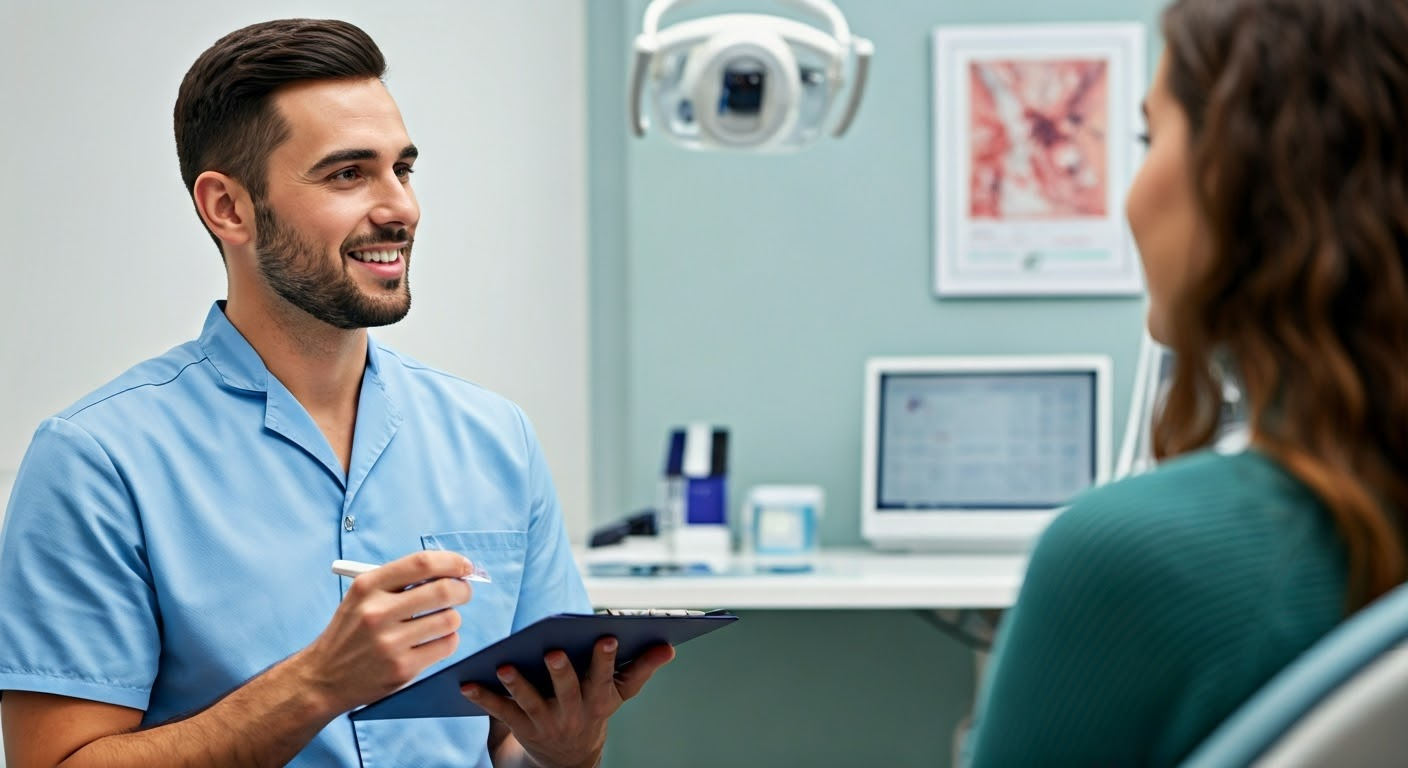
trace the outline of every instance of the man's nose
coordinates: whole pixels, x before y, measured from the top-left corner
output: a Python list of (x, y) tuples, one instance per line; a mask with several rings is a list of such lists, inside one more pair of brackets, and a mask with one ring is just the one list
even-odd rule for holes
[(370, 214), (372, 222), (380, 227), (390, 228), (413, 227), (417, 224), (419, 217), (419, 207), (413, 189), (398, 178), (392, 178), (378, 185), (377, 198)]

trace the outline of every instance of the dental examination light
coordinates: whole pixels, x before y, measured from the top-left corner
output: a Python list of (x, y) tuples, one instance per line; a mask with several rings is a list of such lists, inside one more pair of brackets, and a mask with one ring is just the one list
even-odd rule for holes
[[(823, 133), (834, 102), (847, 90), (844, 107), (830, 131), (835, 138), (843, 135), (854, 120), (861, 100), (874, 47), (869, 40), (852, 36), (843, 14), (829, 0), (784, 0), (824, 22), (827, 29), (776, 16), (759, 14), (722, 14), (685, 21), (661, 28), (660, 19), (668, 12), (698, 0), (653, 0), (645, 10), (642, 33), (636, 37), (629, 87), (629, 122), (634, 135), (643, 137), (650, 122), (673, 141), (692, 149), (724, 149), (757, 152), (783, 152), (805, 148)], [(652, 104), (650, 119), (643, 112), (646, 99)], [(851, 63), (851, 81), (847, 87), (847, 63)]]

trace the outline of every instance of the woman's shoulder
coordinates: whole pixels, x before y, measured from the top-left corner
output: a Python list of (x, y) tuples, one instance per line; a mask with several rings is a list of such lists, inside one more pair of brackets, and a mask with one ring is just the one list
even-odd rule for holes
[[(1003, 621), (1005, 636), (993, 663), (1007, 685), (994, 685), (994, 709), (1031, 696), (1030, 680), (1054, 690), (1071, 684), (1082, 686), (1081, 718), (1101, 710), (1101, 724), (1084, 732), (1096, 750), (1110, 750), (1110, 739), (1162, 754), (1183, 754), (1266, 679), (1335, 623), (1343, 597), (1343, 563), (1330, 517), (1309, 490), (1267, 456), (1253, 451), (1230, 455), (1199, 453), (1169, 461), (1154, 471), (1097, 488), (1081, 496), (1052, 522), (1034, 549), (1018, 601)], [(1072, 728), (1093, 722), (1080, 719), (1043, 732), (1054, 746), (1073, 744)]]
[(1219, 528), (1229, 525), (1276, 525), (1290, 511), (1320, 506), (1309, 489), (1268, 456), (1253, 450), (1232, 454), (1221, 454), (1209, 450), (1192, 453), (1169, 461), (1150, 472), (1103, 485), (1079, 496), (1059, 518), (1068, 524), (1107, 525), (1132, 531), (1173, 532), (1166, 529), (1196, 524)]
[(1093, 577), (1117, 573), (1126, 581), (1144, 577), (1156, 582), (1172, 578), (1184, 583), (1237, 575), (1255, 581), (1285, 563), (1286, 554), (1333, 546), (1332, 521), (1311, 491), (1270, 458), (1253, 450), (1227, 456), (1209, 451), (1191, 454), (1170, 461), (1151, 472), (1105, 485), (1083, 494), (1057, 517), (1040, 539), (1032, 563), (1058, 564), (1061, 570), (1081, 569)]

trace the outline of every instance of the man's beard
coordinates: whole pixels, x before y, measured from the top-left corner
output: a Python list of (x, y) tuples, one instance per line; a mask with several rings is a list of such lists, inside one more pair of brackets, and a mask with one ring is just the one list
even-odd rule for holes
[(364, 294), (350, 275), (345, 261), (330, 262), (321, 247), (301, 237), (295, 229), (279, 219), (267, 205), (257, 202), (255, 209), (257, 236), (256, 251), (259, 269), (266, 282), (285, 300), (317, 319), (337, 328), (350, 329), (384, 326), (398, 322), (407, 315), (411, 302), (409, 283), (409, 258), (411, 242), (406, 229), (383, 229), (369, 236), (356, 238), (343, 244), (342, 253), (380, 243), (406, 242), (402, 278), (382, 281), (387, 290), (401, 289), (389, 297), (374, 297)]

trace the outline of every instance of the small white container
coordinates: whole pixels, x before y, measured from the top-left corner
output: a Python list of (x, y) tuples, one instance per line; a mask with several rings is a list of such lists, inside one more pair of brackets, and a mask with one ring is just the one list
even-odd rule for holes
[(752, 488), (744, 501), (742, 517), (744, 523), (743, 552), (752, 556), (756, 568), (765, 571), (808, 571), (814, 567), (819, 545), (819, 524), (824, 508), (824, 490), (819, 486), (795, 486), (765, 485)]

